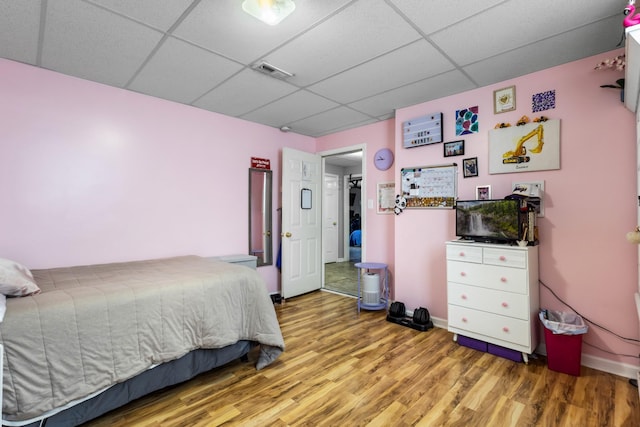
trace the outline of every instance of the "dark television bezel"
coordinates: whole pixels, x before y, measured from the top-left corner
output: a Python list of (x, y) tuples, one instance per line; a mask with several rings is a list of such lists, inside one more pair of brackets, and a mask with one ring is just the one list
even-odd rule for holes
[(521, 212), (520, 207), (520, 201), (516, 199), (497, 199), (473, 200), (456, 200), (456, 235), (460, 240), (464, 240), (487, 243), (512, 244), (519, 240), (519, 236), (515, 238), (481, 236), (466, 234), (459, 234), (459, 226), (458, 203), (469, 203), (484, 204), (494, 202), (512, 202), (514, 205), (515, 211), (517, 215), (518, 227), (518, 235), (520, 232), (520, 216)]

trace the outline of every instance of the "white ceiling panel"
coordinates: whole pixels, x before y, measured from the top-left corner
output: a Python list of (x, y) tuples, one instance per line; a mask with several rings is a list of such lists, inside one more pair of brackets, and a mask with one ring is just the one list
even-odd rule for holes
[(47, 2), (45, 31), (42, 55), (42, 66), (49, 69), (91, 80), (120, 87), (124, 85), (141, 65), (153, 47), (160, 41), (162, 33), (144, 26), (138, 25), (131, 21), (107, 11), (77, 0), (65, 0)]
[(269, 26), (248, 15), (242, 11), (241, 0), (202, 0), (176, 29), (174, 35), (241, 62), (250, 63), (255, 61), (265, 54), (332, 13), (350, 1), (344, 0), (324, 0), (320, 1), (308, 0), (296, 0), (296, 8), (290, 17), (281, 22), (278, 26)]
[(336, 103), (304, 90), (301, 90), (278, 100), (270, 104), (243, 116), (242, 118), (260, 123), (267, 124), (271, 126), (278, 127), (325, 111), (339, 105)]
[[(557, 0), (539, 0), (534, 2), (527, 0), (514, 0), (504, 3), (498, 8), (493, 8), (449, 27), (431, 36), (432, 40), (460, 65), (466, 65), (530, 43), (534, 41), (556, 35), (601, 18), (619, 14), (621, 8), (613, 2), (603, 2), (599, 0), (564, 0), (560, 7)], [(575, 13), (557, 13), (559, 7), (566, 11), (570, 4), (574, 7)]]
[[(40, 0), (26, 0), (22, 1), (8, 0), (0, 0), (0, 41), (0, 57), (14, 60), (31, 64), (36, 64), (38, 46), (38, 42), (40, 19)], [(4, 41), (13, 40), (10, 44)]]
[(427, 101), (437, 99), (452, 94), (458, 93), (475, 88), (475, 86), (462, 72), (455, 70), (393, 90), (356, 102), (349, 104), (352, 107), (366, 114), (377, 117), (382, 115), (389, 114), (389, 108), (393, 110)]
[(506, 3), (505, 0), (453, 0), (441, 1), (436, 4), (422, 0), (390, 0), (389, 3), (393, 4), (399, 10), (409, 19), (416, 24), (425, 35), (428, 35), (455, 23), (476, 15), (482, 11), (490, 8), (497, 4)]
[(327, 129), (336, 129), (355, 124), (372, 121), (372, 118), (346, 107), (339, 107), (334, 109), (320, 113), (308, 118), (293, 122), (289, 124), (294, 131), (305, 131), (305, 133), (311, 133), (315, 134), (320, 133)]
[(128, 88), (148, 94), (159, 94), (163, 98), (185, 103), (189, 103), (201, 96), (201, 94), (211, 89), (240, 70), (242, 66), (203, 49), (173, 38), (169, 38), (148, 62), (132, 82)]
[[(558, 65), (588, 56), (584, 50), (598, 49), (605, 50), (616, 40), (620, 40), (621, 35), (615, 24), (620, 18), (615, 17), (553, 37), (538, 42), (464, 67), (465, 72), (474, 77), (479, 85), (485, 86), (553, 66)], [(587, 46), (584, 41), (589, 41)]]
[(158, 0), (87, 0), (88, 2), (99, 5), (143, 23), (147, 24), (163, 31), (168, 30), (193, 2), (193, 0), (175, 0), (163, 2), (162, 7), (158, 7)]
[(431, 44), (424, 40), (421, 40), (377, 58), (307, 88), (314, 92), (344, 103), (350, 102), (370, 96), (373, 88), (379, 92), (382, 92), (448, 71), (454, 68), (453, 64), (437, 51)]
[[(0, 0), (0, 57), (25, 62), (78, 77), (277, 127), (295, 123), (300, 134), (317, 136), (393, 117), (396, 109), (510, 79), (553, 66), (616, 49), (622, 35), (622, 11), (627, 1), (577, 0), (482, 0), (421, 1), (417, 0), (295, 0), (296, 10), (277, 26), (268, 26), (242, 11), (241, 0)], [(264, 60), (295, 75), (280, 81), (250, 69), (259, 60)]]
[(296, 75), (290, 80), (292, 83), (304, 86), (364, 62), (372, 58), (419, 39), (418, 33), (386, 4), (381, 0), (358, 1), (337, 14), (333, 18), (318, 25), (265, 58), (269, 62)]
[(296, 91), (298, 88), (285, 82), (265, 75), (251, 69), (245, 69), (193, 103), (194, 106), (232, 116), (239, 116)]

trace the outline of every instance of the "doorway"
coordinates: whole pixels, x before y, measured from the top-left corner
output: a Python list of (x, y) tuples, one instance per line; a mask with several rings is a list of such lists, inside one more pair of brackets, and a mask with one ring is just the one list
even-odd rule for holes
[(325, 184), (323, 188), (323, 201), (326, 195), (329, 199), (333, 197), (334, 187), (330, 186), (336, 179), (338, 190), (336, 212), (332, 215), (333, 204), (327, 203), (328, 211), (323, 213), (323, 230), (330, 230), (335, 221), (337, 238), (335, 242), (329, 238), (323, 238), (323, 289), (347, 295), (357, 296), (357, 270), (353, 264), (361, 261), (363, 256), (364, 227), (365, 213), (363, 208), (364, 186), (364, 147), (358, 146), (323, 154), (323, 173)]

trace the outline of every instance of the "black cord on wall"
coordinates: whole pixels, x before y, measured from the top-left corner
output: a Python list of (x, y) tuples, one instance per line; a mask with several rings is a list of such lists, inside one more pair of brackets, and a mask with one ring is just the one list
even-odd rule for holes
[[(640, 339), (624, 337), (597, 323), (584, 316), (569, 304), (560, 298), (550, 287), (546, 285), (543, 281), (539, 280), (539, 283), (549, 291), (556, 299), (569, 308), (574, 312), (582, 317), (586, 321), (595, 326), (625, 341), (632, 343), (636, 345), (640, 345)], [(594, 345), (585, 342), (585, 344), (597, 348), (602, 351), (612, 354), (629, 357), (640, 358), (639, 356), (628, 355), (609, 352)]]

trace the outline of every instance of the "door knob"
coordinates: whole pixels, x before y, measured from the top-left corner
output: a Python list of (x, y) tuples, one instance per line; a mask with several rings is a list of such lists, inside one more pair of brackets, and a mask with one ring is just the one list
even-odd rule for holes
[(266, 231), (265, 235), (267, 236), (271, 236), (271, 231)]
[(286, 237), (287, 237), (287, 238), (292, 236), (293, 235), (289, 232), (287, 232), (283, 235)]

